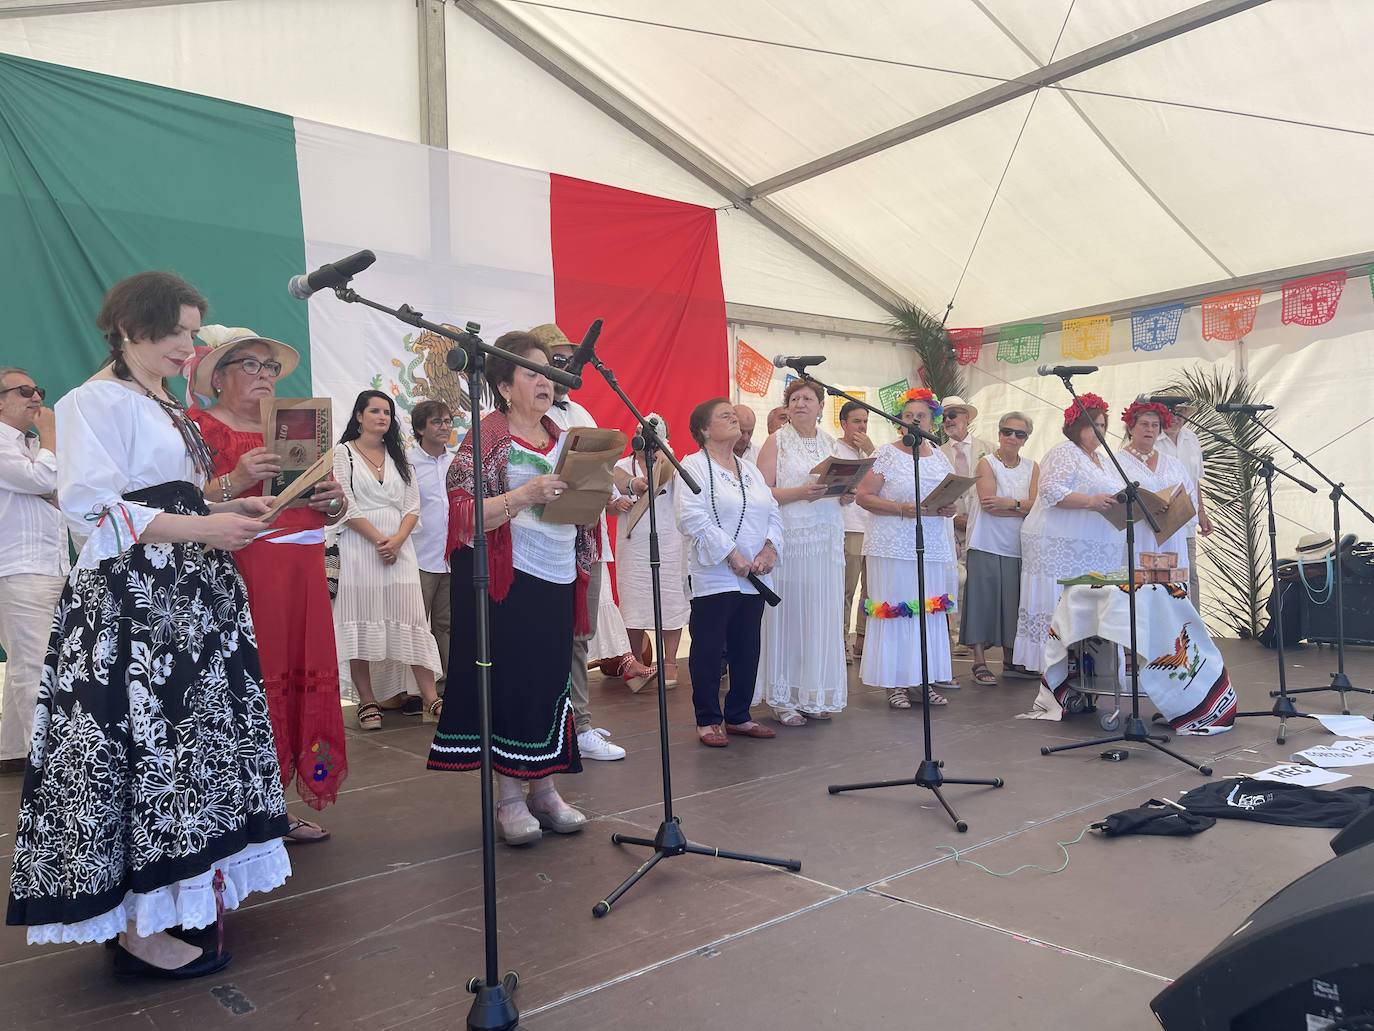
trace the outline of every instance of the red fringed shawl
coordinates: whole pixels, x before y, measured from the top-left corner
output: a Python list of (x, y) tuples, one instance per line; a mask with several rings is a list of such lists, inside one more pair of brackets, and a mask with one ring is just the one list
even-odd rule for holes
[[(446, 554), (452, 555), (456, 548), (467, 546), (475, 534), (474, 469), (472, 437), (469, 433), (459, 447), (447, 475), (449, 514)], [(494, 412), (481, 419), (483, 497), (491, 498), (507, 492), (509, 455), (512, 439), (505, 413)], [(574, 631), (579, 636), (588, 634), (590, 627), (587, 599), (587, 590), (592, 563), (600, 560), (600, 538), (597, 525), (577, 527), (575, 548), (577, 573), (575, 586)], [(486, 532), (490, 572), (489, 595), (493, 601), (501, 602), (508, 594), (514, 575), (511, 528), (509, 521)], [(540, 423), (555, 441), (563, 431), (546, 415)]]

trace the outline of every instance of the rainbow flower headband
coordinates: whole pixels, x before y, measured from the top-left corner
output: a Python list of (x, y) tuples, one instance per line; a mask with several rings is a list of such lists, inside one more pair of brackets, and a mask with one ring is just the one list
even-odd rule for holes
[(938, 431), (942, 424), (944, 416), (944, 410), (938, 398), (928, 388), (915, 388), (907, 390), (898, 400), (902, 403), (898, 406), (898, 413), (910, 401), (920, 401), (928, 405), (932, 413), (932, 431)]

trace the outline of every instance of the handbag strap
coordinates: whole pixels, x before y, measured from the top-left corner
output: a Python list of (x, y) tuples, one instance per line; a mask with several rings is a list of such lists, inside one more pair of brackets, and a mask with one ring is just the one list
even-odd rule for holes
[[(1315, 591), (1308, 582), (1306, 574), (1306, 569), (1303, 556), (1299, 554), (1297, 558), (1298, 570), (1298, 577), (1313, 604), (1322, 605), (1326, 603), (1331, 599), (1334, 589), (1334, 574), (1333, 561), (1336, 553), (1334, 549), (1325, 556), (1324, 563), (1326, 570), (1326, 581), (1323, 589)], [(1318, 594), (1324, 592), (1324, 596), (1319, 598)]]

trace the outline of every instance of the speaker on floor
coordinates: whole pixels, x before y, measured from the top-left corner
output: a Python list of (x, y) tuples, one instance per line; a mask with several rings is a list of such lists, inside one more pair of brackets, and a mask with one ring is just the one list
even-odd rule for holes
[(1352, 821), (1334, 836), (1329, 844), (1334, 854), (1339, 856), (1374, 841), (1374, 809), (1370, 809)]
[(1313, 1028), (1347, 1031), (1374, 1027), (1374, 847), (1349, 850), (1294, 881), (1256, 909), (1229, 937), (1152, 1000), (1150, 1005), (1165, 1031), (1308, 1031)]

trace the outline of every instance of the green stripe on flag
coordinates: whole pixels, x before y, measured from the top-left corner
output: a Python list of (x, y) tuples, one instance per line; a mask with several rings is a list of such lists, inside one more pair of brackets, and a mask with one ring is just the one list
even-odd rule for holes
[(49, 392), (50, 402), (88, 377), (107, 354), (93, 322), (105, 289), (121, 278), (144, 269), (171, 269), (195, 284), (211, 302), (207, 321), (246, 327), (297, 346), (302, 364), (278, 389), (282, 396), (309, 395), (311, 387), (307, 307), (286, 295), (287, 278), (305, 268), (293, 121), (287, 116), (174, 90), (7, 55), (0, 57), (0, 304), (7, 323), (0, 364), (23, 364)]

